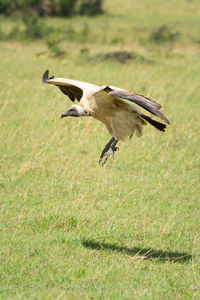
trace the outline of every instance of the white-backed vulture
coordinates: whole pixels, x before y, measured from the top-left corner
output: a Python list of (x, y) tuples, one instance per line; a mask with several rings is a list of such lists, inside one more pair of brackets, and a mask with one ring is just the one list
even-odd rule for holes
[(70, 79), (49, 77), (49, 71), (47, 70), (43, 73), (42, 81), (45, 83), (52, 84), (58, 87), (63, 93), (69, 97), (72, 102), (74, 102), (76, 98), (79, 102), (79, 105), (73, 105), (67, 110), (61, 114), (61, 118), (69, 116), (74, 117), (87, 116), (91, 116), (105, 124), (106, 127), (112, 137), (103, 150), (100, 156), (99, 163), (100, 164), (104, 165), (111, 154), (114, 158), (114, 152), (119, 149), (116, 146), (119, 140), (124, 140), (127, 136), (131, 137), (135, 133), (139, 138), (142, 134), (143, 126), (149, 123), (157, 129), (161, 131), (165, 131), (166, 125), (155, 120), (139, 111), (133, 104), (127, 102), (126, 99), (138, 105), (155, 116), (163, 120), (165, 123), (170, 124), (168, 120), (160, 111), (161, 105), (154, 101), (146, 97), (112, 86), (107, 85), (103, 86), (100, 86), (85, 82), (78, 81)]

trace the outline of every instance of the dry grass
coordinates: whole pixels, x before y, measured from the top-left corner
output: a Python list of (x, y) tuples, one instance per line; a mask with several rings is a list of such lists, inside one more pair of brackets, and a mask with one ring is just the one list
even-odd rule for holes
[[(199, 60), (199, 48), (197, 31), (198, 19), (197, 1), (184, 2), (182, 10), (172, 0), (165, 3), (165, 10), (154, 0), (149, 9), (145, 9), (147, 1), (134, 1), (135, 8), (131, 11), (127, 3), (112, 10), (113, 1), (107, 1), (105, 5), (109, 11), (109, 15), (91, 19), (76, 18), (77, 29), (87, 22), (91, 34), (99, 33), (93, 46), (89, 36), (84, 45), (77, 40), (60, 43), (67, 53), (63, 59), (54, 58), (48, 53), (44, 54), (48, 47), (42, 42), (34, 42), (27, 44), (12, 41), (0, 43), (1, 73), (0, 81), (1, 95), (0, 118), (1, 154), (0, 159), (1, 219), (2, 261), (1, 265), (2, 299), (195, 299), (199, 299), (199, 166)], [(100, 84), (108, 83), (139, 92), (158, 100), (163, 106), (163, 111), (172, 123), (165, 134), (158, 133), (149, 126), (140, 140), (136, 138), (121, 144), (114, 161), (110, 159), (104, 168), (99, 167), (98, 160), (101, 150), (110, 137), (103, 125), (89, 118), (60, 120), (60, 114), (70, 104), (56, 88), (41, 84), (41, 75), (48, 67), (54, 76), (69, 77)], [(100, 53), (109, 53), (122, 50), (133, 51), (145, 57), (146, 61), (132, 60), (120, 65), (117, 61), (90, 61), (87, 56), (94, 57)], [(174, 31), (180, 31), (180, 37), (176, 41), (158, 44), (149, 41), (150, 33), (168, 21)], [(73, 25), (74, 20), (53, 19), (45, 21), (59, 27), (69, 23)], [(11, 22), (5, 19), (5, 27)], [(115, 35), (120, 39), (113, 42)], [(81, 51), (87, 47), (90, 51)]]

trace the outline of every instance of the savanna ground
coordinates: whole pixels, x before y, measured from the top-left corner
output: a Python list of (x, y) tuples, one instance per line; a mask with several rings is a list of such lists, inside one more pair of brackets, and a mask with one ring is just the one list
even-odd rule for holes
[[(200, 10), (198, 1), (144, 1), (129, 1), (107, 0), (104, 5), (106, 14), (94, 18), (76, 17), (69, 19), (47, 18), (44, 23), (60, 32), (61, 41), (57, 40), (53, 46), (44, 40), (32, 41), (8, 40), (0, 42), (0, 119), (1, 153), (0, 157), (1, 171), (0, 177), (1, 211), (1, 299), (200, 299), (199, 219), (200, 215), (199, 198), (200, 183), (199, 173), (199, 139), (200, 129), (199, 118), (200, 82), (199, 78), (200, 62)], [(60, 115), (71, 103), (57, 88), (40, 83), (42, 74), (49, 67), (51, 75), (72, 78), (99, 84), (110, 84), (144, 94), (162, 103), (164, 113), (172, 122), (163, 135), (150, 126), (146, 126), (142, 139), (135, 138), (120, 145), (114, 161), (111, 157), (103, 168), (98, 165), (98, 159), (101, 151), (110, 137), (103, 125), (90, 118), (60, 119)], [(4, 32), (9, 31), (15, 21), (2, 17), (0, 29)], [(123, 51), (133, 58), (121, 61), (116, 53)]]

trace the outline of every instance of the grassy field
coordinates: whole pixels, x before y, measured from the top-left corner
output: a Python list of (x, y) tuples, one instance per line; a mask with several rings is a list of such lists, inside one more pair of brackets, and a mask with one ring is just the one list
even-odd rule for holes
[[(0, 42), (0, 180), (1, 217), (1, 299), (200, 299), (200, 236), (199, 229), (200, 209), (199, 200), (200, 196), (199, 141), (200, 127), (199, 116), (200, 82), (199, 78), (200, 62), (200, 13), (198, 1), (153, 1), (139, 0), (132, 1), (106, 0), (105, 7), (107, 14), (93, 18), (77, 17), (70, 19), (44, 19), (45, 25), (56, 27), (63, 39), (57, 43), (59, 48), (66, 53), (61, 57), (56, 57), (56, 51), (45, 41), (25, 41), (9, 40)], [(138, 92), (157, 100), (163, 106), (162, 110), (172, 123), (163, 135), (150, 126), (146, 127), (142, 138), (133, 137), (131, 141), (120, 143), (114, 161), (110, 158), (104, 168), (98, 165), (99, 154), (110, 137), (102, 123), (89, 118), (60, 119), (60, 114), (71, 104), (57, 88), (40, 83), (42, 74), (49, 67), (51, 75), (78, 79), (103, 85), (110, 84)], [(132, 58), (123, 63), (113, 53), (124, 51), (133, 54)], [(13, 25), (13, 19), (2, 18), (1, 30), (9, 32)], [(155, 33), (159, 35), (160, 26), (164, 26), (169, 37), (155, 41)]]

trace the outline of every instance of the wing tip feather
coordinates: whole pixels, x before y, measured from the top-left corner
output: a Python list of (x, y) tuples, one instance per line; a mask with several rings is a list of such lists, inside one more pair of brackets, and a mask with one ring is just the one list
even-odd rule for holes
[(170, 125), (170, 121), (159, 111), (159, 113), (158, 117), (160, 117), (163, 121), (169, 125)]
[(43, 74), (42, 78), (42, 82), (45, 83), (47, 82), (49, 74), (49, 70), (47, 69)]
[(54, 76), (49, 77), (49, 70), (47, 69), (43, 74), (42, 78), (42, 82), (44, 83), (48, 83), (49, 80), (54, 79)]
[[(116, 91), (111, 89), (111, 91), (109, 91), (110, 86), (106, 86), (103, 90), (107, 92), (112, 96), (114, 97), (118, 97), (129, 100), (140, 106), (148, 111), (154, 115), (160, 118), (166, 123), (170, 125), (170, 123), (169, 121), (160, 110), (161, 106), (160, 104), (153, 100), (144, 96), (139, 94), (135, 94), (131, 92), (123, 91)], [(149, 104), (148, 102), (146, 103), (143, 101), (149, 101)], [(140, 98), (138, 99), (137, 97), (139, 96)]]

